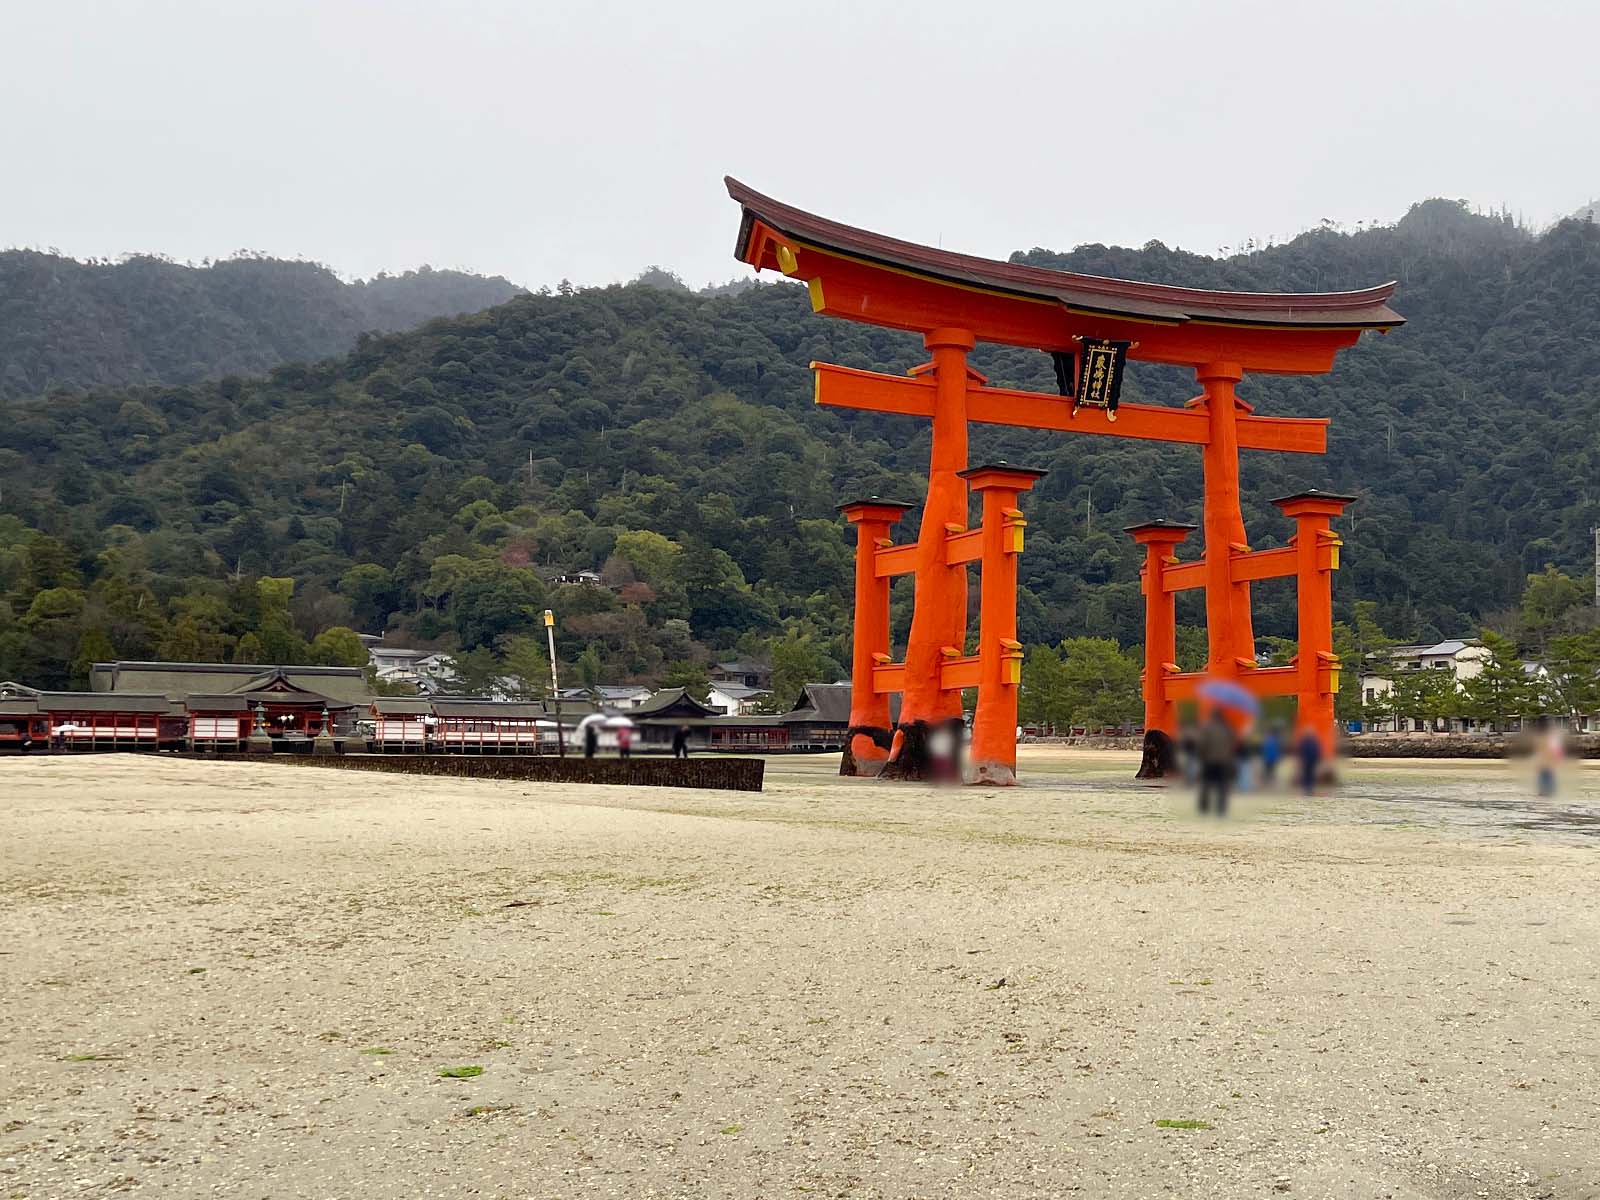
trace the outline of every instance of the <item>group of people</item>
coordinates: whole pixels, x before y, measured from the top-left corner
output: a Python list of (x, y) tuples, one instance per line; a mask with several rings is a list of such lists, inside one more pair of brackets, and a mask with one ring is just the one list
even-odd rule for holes
[[(1219, 705), (1200, 723), (1185, 726), (1178, 743), (1180, 761), (1186, 780), (1197, 785), (1197, 801), (1199, 813), (1225, 816), (1232, 791), (1254, 787), (1256, 767), (1259, 763), (1261, 787), (1276, 787), (1279, 766), (1291, 748), (1285, 732), (1274, 724), (1257, 737), (1248, 722), (1241, 726)], [(1313, 794), (1323, 769), (1324, 751), (1321, 739), (1308, 727), (1292, 742), (1298, 788), (1307, 796)]]
[[(601, 721), (589, 720), (582, 725), (582, 739), (584, 758), (593, 759), (599, 748)], [(619, 757), (625, 760), (630, 758), (635, 727), (629, 722), (615, 725), (615, 739)], [(674, 731), (672, 742), (672, 757), (687, 759), (689, 755), (689, 745), (692, 731), (688, 725), (683, 725)]]

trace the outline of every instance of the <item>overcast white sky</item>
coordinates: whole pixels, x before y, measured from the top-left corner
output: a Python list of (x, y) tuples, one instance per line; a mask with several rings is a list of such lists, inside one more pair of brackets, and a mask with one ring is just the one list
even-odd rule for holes
[(1510, 208), (1541, 224), (1600, 194), (1595, 114), (1600, 111), (1600, 6), (1584, 3), (1241, 0), (985, 3), (800, 0), (780, 5), (697, 0), (637, 3), (482, 0), (206, 0), (0, 0), (0, 245), (53, 246), (80, 258), (149, 250), (196, 261), (246, 248), (322, 261), (351, 276), (429, 263), (503, 274), (523, 284), (612, 282), (659, 262), (697, 284), (743, 273), (731, 257), (737, 214), (720, 181), (728, 173), (793, 204), (895, 235), (1000, 258), (1015, 248), (1158, 239), (1200, 252), (1334, 221), (1395, 220), (1412, 201), (1439, 194)]

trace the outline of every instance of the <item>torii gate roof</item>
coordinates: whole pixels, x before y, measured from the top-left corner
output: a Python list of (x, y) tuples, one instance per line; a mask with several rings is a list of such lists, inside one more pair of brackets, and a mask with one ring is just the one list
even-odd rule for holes
[(728, 176), (728, 193), (744, 209), (735, 256), (759, 269), (774, 269), (808, 282), (816, 311), (869, 323), (924, 332), (939, 327), (966, 328), (979, 339), (1047, 349), (1070, 349), (1075, 335), (1139, 341), (1130, 357), (1185, 365), (1220, 360), (1238, 361), (1245, 369), (1297, 373), (1329, 370), (1335, 350), (1351, 344), (1367, 329), (1387, 331), (1405, 320), (1387, 305), (1396, 283), (1350, 292), (1298, 293), (1223, 292), (1123, 280), (1007, 263), (924, 246), (836, 222), (776, 201)]

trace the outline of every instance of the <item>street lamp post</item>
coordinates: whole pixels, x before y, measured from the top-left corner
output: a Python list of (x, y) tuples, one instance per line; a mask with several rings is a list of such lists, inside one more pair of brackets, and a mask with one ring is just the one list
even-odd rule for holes
[(554, 637), (555, 618), (552, 609), (545, 609), (543, 615), (547, 635), (556, 725), (557, 725), (558, 755), (565, 757), (565, 748), (564, 735), (561, 718), (561, 702)]

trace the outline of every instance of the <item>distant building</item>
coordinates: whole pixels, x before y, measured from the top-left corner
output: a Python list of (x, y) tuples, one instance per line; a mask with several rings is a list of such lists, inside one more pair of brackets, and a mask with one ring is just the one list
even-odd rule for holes
[(739, 660), (718, 663), (709, 669), (708, 676), (713, 683), (736, 683), (751, 688), (769, 688), (771, 683), (771, 667), (755, 662)]
[[(1389, 664), (1382, 675), (1369, 662), (1359, 678), (1364, 703), (1371, 704), (1388, 696), (1394, 688), (1393, 679), (1415, 671), (1447, 671), (1457, 688), (1481, 674), (1489, 652), (1478, 639), (1456, 638), (1437, 643), (1398, 645), (1389, 650)], [(1366, 723), (1368, 732), (1472, 732), (1490, 728), (1495, 722), (1463, 717), (1437, 718), (1432, 723), (1413, 714), (1392, 714)], [(1538, 662), (1524, 662), (1522, 668), (1533, 679), (1547, 679), (1548, 671)], [(1511, 716), (1514, 727), (1520, 718)]]
[(548, 582), (561, 585), (603, 586), (603, 581), (599, 572), (588, 569), (571, 572), (558, 573), (548, 576)]
[(156, 693), (178, 701), (194, 694), (228, 694), (264, 690), (271, 687), (320, 695), (341, 703), (365, 704), (368, 690), (362, 668), (301, 665), (232, 664), (118, 660), (91, 664), (90, 691), (100, 693)]
[(586, 700), (597, 699), (601, 706), (626, 712), (635, 709), (649, 700), (653, 694), (653, 689), (643, 685), (598, 685), (594, 688), (574, 687), (560, 689), (563, 700)]
[(748, 686), (741, 683), (723, 681), (712, 684), (709, 691), (708, 704), (731, 716), (749, 715), (756, 712), (762, 700), (772, 695), (770, 689)]
[(368, 646), (370, 664), (377, 679), (388, 684), (409, 684), (424, 693), (431, 693), (445, 689), (455, 678), (454, 664), (449, 655), (438, 651), (387, 646), (380, 644)]

